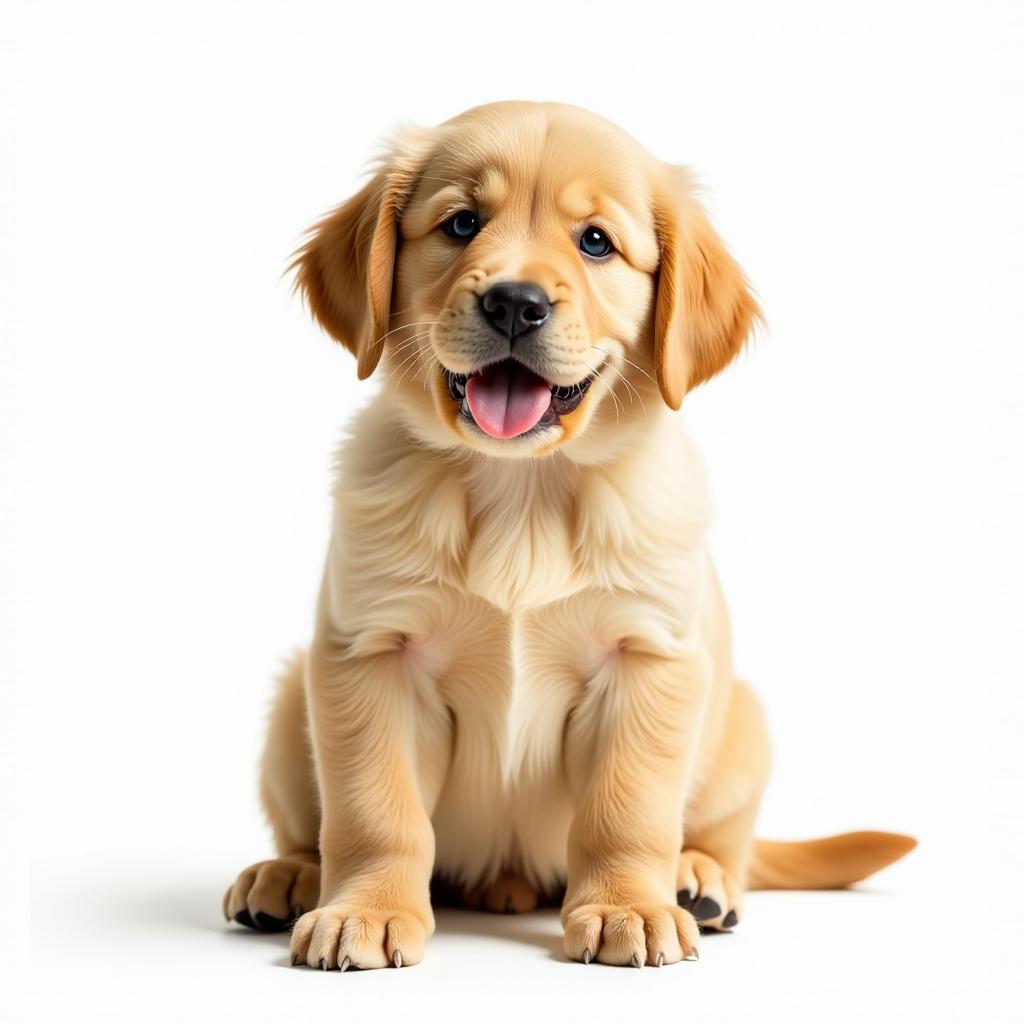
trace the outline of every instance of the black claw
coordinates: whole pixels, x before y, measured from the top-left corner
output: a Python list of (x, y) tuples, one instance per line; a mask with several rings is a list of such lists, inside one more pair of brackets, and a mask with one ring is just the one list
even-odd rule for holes
[(253, 920), (247, 909), (242, 909), (234, 917), (235, 922), (249, 928), (258, 929), (257, 925)]
[(704, 896), (693, 906), (692, 911), (693, 915), (700, 921), (704, 921), (714, 919), (721, 915), (722, 911), (720, 905), (712, 898)]
[(291, 958), (291, 964), (293, 967), (298, 965), (302, 962), (301, 959), (297, 954), (293, 954)]
[(734, 928), (738, 923), (738, 916), (734, 910), (730, 910), (726, 915), (722, 922), (722, 928)]
[(677, 901), (678, 905), (687, 910), (691, 909), (693, 902), (693, 896), (689, 889), (684, 889), (677, 892)]
[(255, 926), (265, 932), (278, 932), (283, 930), (288, 926), (289, 922), (285, 919), (281, 919), (263, 912), (257, 912), (255, 916)]

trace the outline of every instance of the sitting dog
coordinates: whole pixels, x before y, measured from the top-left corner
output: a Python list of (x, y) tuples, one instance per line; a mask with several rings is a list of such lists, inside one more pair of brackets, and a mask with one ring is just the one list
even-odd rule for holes
[(267, 931), (292, 925), (292, 962), (330, 970), (417, 964), (434, 926), (430, 887), (501, 912), (560, 900), (566, 954), (573, 960), (640, 967), (697, 959), (700, 927), (730, 931), (740, 921), (745, 887), (843, 887), (909, 851), (914, 840), (886, 833), (856, 833), (802, 844), (755, 841), (753, 827), (769, 766), (768, 740), (759, 704), (732, 670), (727, 612), (704, 540), (709, 518), (704, 472), (676, 414), (686, 394), (733, 361), (760, 315), (748, 285), (699, 205), (686, 171), (657, 161), (614, 125), (572, 106), (511, 102), (475, 108), (434, 129), (401, 132), (364, 188), (317, 224), (295, 258), (296, 282), (320, 325), (356, 357), (360, 379), (380, 373), (381, 391), (353, 418), (337, 472), (334, 522), (310, 648), (285, 673), (271, 720), (260, 785), (279, 856), (243, 870), (224, 900), (227, 918)]

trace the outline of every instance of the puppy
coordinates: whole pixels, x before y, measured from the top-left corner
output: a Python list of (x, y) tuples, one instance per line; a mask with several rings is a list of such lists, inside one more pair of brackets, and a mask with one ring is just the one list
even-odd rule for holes
[(700, 925), (728, 931), (740, 921), (745, 887), (840, 887), (866, 876), (913, 847), (909, 837), (864, 832), (810, 843), (755, 842), (752, 829), (770, 764), (765, 724), (755, 697), (733, 674), (727, 613), (705, 542), (709, 504), (702, 467), (675, 413), (687, 392), (721, 371), (738, 354), (760, 313), (746, 281), (696, 201), (685, 170), (659, 162), (612, 124), (569, 105), (509, 102), (472, 109), (435, 129), (405, 132), (392, 142), (371, 181), (314, 227), (294, 262), (298, 285), (319, 324), (356, 357), (360, 379), (379, 373), (381, 389), (354, 418), (340, 454), (333, 526), (311, 645), (281, 681), (262, 766), (262, 794), (279, 856), (244, 870), (225, 897), (226, 917), (266, 931), (290, 925), (293, 962), (330, 970), (418, 964), (433, 926), (431, 884), (493, 910), (525, 910), (560, 899), (567, 957), (637, 967), (697, 959)]

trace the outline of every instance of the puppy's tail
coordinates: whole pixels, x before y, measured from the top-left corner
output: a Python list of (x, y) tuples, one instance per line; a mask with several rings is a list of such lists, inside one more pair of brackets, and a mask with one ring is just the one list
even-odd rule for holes
[(801, 842), (783, 842), (755, 839), (747, 885), (748, 889), (829, 889), (842, 888), (863, 879), (907, 854), (917, 845), (917, 840), (907, 835), (875, 831), (860, 831)]

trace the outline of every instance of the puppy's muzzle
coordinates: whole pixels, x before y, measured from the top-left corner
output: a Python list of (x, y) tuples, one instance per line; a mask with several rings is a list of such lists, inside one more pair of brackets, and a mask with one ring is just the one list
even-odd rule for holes
[(590, 375), (568, 386), (553, 385), (547, 366), (548, 360), (538, 330), (551, 318), (552, 306), (543, 288), (531, 282), (504, 281), (492, 285), (479, 299), (479, 313), (492, 330), (481, 341), (480, 362), (470, 373), (458, 373), (442, 368), (449, 395), (459, 406), (462, 417), (494, 439), (509, 439), (556, 426), (562, 417), (576, 410), (583, 400), (592, 382)]

